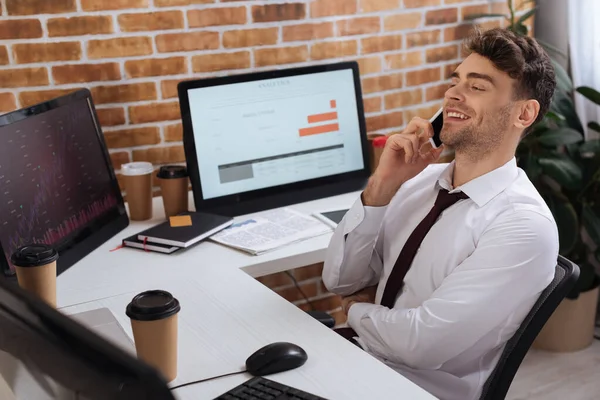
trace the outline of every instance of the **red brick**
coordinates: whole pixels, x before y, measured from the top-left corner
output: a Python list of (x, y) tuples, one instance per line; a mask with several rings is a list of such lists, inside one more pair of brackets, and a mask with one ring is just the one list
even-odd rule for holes
[(283, 42), (296, 41), (300, 41), (320, 39), (331, 37), (334, 35), (333, 26), (334, 26), (332, 22), (326, 22), (322, 23), (311, 23), (295, 25), (288, 25), (282, 27)]
[(469, 35), (473, 28), (473, 24), (464, 24), (453, 27), (447, 28), (444, 31), (444, 38), (445, 42), (461, 40), (465, 38)]
[(192, 67), (194, 72), (214, 72), (224, 70), (243, 69), (250, 68), (250, 53), (247, 51), (238, 51), (240, 52), (226, 53), (210, 54), (194, 56), (192, 59)]
[[(309, 299), (316, 296), (318, 291), (318, 286), (317, 282), (301, 282), (299, 284), (300, 290), (294, 286), (278, 289), (274, 291), (289, 302), (294, 302), (304, 300), (303, 294)], [(302, 290), (302, 292), (299, 291)]]
[(0, 40), (9, 39), (18, 39), (39, 38), (43, 35), (41, 24), (38, 19), (16, 19), (14, 20), (0, 20)]
[(8, 65), (9, 63), (9, 58), (7, 48), (6, 46), (0, 46), (0, 65)]
[(256, 5), (252, 7), (251, 11), (254, 22), (275, 22), (279, 21), (303, 19), (306, 15), (306, 5), (303, 3), (275, 3), (277, 4)]
[(423, 7), (438, 6), (441, 4), (441, 0), (403, 0), (404, 8), (416, 8)]
[(64, 95), (68, 94), (77, 90), (75, 87), (70, 89), (58, 89), (39, 91), (26, 91), (19, 93), (19, 101), (22, 107), (26, 107), (60, 97)]
[(164, 138), (166, 142), (178, 142), (183, 140), (183, 128), (181, 123), (176, 123), (178, 124), (173, 124), (165, 126), (164, 129)]
[(114, 108), (110, 108), (96, 109), (97, 114), (99, 122), (101, 126), (111, 126), (122, 125), (126, 123), (124, 109), (121, 107), (116, 107)]
[(411, 13), (407, 13), (391, 15), (384, 17), (384, 27), (385, 31), (397, 31), (402, 30), (413, 29), (421, 27), (423, 18), (422, 13), (418, 12), (413, 12)]
[(149, 0), (81, 0), (82, 8), (85, 11), (91, 11), (110, 10), (121, 9), (142, 8), (146, 8), (149, 4)]
[(381, 30), (379, 17), (359, 17), (343, 20), (337, 21), (337, 31), (340, 36), (358, 35), (372, 33), (376, 33)]
[(359, 63), (359, 70), (361, 75), (373, 74), (376, 73), (381, 72), (382, 66), (380, 57), (377, 56), (373, 57), (368, 57), (355, 60)]
[(157, 144), (161, 141), (158, 127), (143, 127), (141, 128), (135, 128), (104, 132), (105, 139), (106, 143), (109, 148), (118, 148), (131, 147), (143, 145), (150, 145)]
[(137, 56), (147, 55), (152, 54), (152, 47), (151, 38), (146, 36), (139, 36), (137, 37), (126, 37), (103, 40), (89, 40), (87, 48), (88, 58), (92, 59)]
[(219, 47), (219, 36), (218, 32), (211, 32), (202, 31), (198, 32), (165, 34), (156, 36), (156, 41), (158, 52), (177, 52), (182, 51), (205, 50), (215, 49)]
[(152, 76), (171, 75), (182, 74), (187, 73), (187, 63), (186, 58), (181, 56), (182, 57), (160, 58), (140, 60), (131, 60), (125, 62), (125, 70), (128, 77), (132, 78)]
[(364, 113), (367, 114), (381, 111), (382, 101), (381, 102), (381, 97), (371, 97), (373, 98), (369, 98), (363, 99), (363, 103)]
[(173, 11), (125, 14), (118, 15), (118, 22), (122, 32), (128, 32), (149, 31), (160, 30), (179, 29), (184, 28), (184, 19), (182, 11), (175, 10)]
[(52, 73), (55, 84), (81, 83), (86, 82), (120, 80), (121, 76), (120, 68), (118, 63), (112, 62), (113, 63), (93, 64), (77, 64), (53, 66), (52, 69)]
[(52, 18), (47, 21), (48, 33), (50, 37), (65, 36), (75, 36), (99, 34), (107, 34), (113, 32), (113, 24), (111, 16), (105, 15), (107, 16), (82, 16), (63, 18)]
[(420, 88), (416, 89), (412, 89), (388, 94), (384, 97), (385, 107), (386, 110), (391, 109), (400, 108), (412, 105), (421, 104), (423, 101), (423, 90)]
[(13, 53), (15, 62), (20, 64), (41, 62), (58, 61), (79, 60), (81, 57), (81, 45), (77, 42), (62, 42), (58, 43), (25, 43), (13, 45)]
[(152, 82), (147, 82), (141, 83), (110, 86), (98, 86), (91, 89), (92, 96), (96, 104), (117, 103), (151, 100), (155, 100), (157, 97), (155, 84)]
[[(479, 4), (481, 5), (463, 6), (461, 9), (461, 16), (463, 20), (464, 20), (475, 14), (485, 14), (489, 13), (489, 8), (490, 8), (489, 4)], [(507, 3), (503, 3), (504, 5)]]
[(405, 121), (409, 121), (413, 118), (418, 116), (422, 118), (427, 119), (431, 118), (439, 109), (441, 105), (441, 102), (438, 102), (435, 104), (423, 107), (416, 109), (412, 109), (404, 111), (403, 118)]
[(190, 28), (223, 25), (228, 25), (245, 24), (247, 21), (246, 7), (210, 8), (187, 11), (188, 22)]
[(16, 100), (14, 94), (6, 92), (2, 93), (0, 93), (0, 112), (8, 112), (13, 111), (17, 109)]
[[(113, 167), (115, 170), (119, 170), (123, 164), (129, 163), (131, 160), (129, 153), (124, 151), (122, 151), (118, 152), (110, 153), (110, 156)], [(122, 188), (124, 187), (120, 182), (120, 187)]]
[(180, 110), (178, 101), (172, 101), (170, 102), (154, 103), (135, 106), (129, 106), (129, 119), (132, 124), (163, 121), (174, 120), (180, 119)]
[(52, 14), (69, 12), (73, 12), (77, 10), (76, 4), (76, 0), (6, 0), (6, 6), (8, 15), (29, 15)]
[(426, 63), (432, 63), (442, 61), (452, 60), (458, 58), (458, 45), (449, 45), (447, 46), (439, 47), (428, 49), (426, 51)]
[(317, 278), (321, 277), (323, 269), (323, 263), (314, 264), (294, 269), (292, 273), (298, 282), (313, 278)]
[(366, 118), (366, 126), (368, 132), (373, 132), (385, 129), (397, 128), (403, 125), (403, 116), (402, 112), (398, 111), (375, 116), (370, 116)]
[(400, 69), (418, 66), (423, 63), (422, 58), (422, 54), (420, 50), (413, 51), (397, 54), (391, 54), (385, 56), (385, 61), (386, 69)]
[(452, 74), (458, 67), (461, 63), (460, 62), (456, 62), (456, 63), (449, 64), (444, 66), (443, 73), (443, 78), (446, 79), (450, 79), (450, 77)]
[(162, 99), (166, 99), (179, 97), (178, 96), (178, 92), (177, 88), (178, 84), (181, 80), (182, 79), (174, 79), (172, 80), (165, 80), (161, 82), (161, 87)]
[(281, 286), (288, 285), (292, 283), (292, 281), (288, 275), (283, 272), (272, 274), (256, 278), (256, 280), (260, 282), (264, 285), (270, 288), (275, 288)]
[(441, 30), (434, 30), (432, 31), (424, 31), (408, 33), (406, 35), (407, 48), (419, 47), (440, 42)]
[(277, 43), (278, 37), (278, 28), (264, 28), (260, 29), (236, 30), (223, 32), (223, 46), (226, 48), (248, 47), (264, 45), (271, 45)]
[(441, 76), (440, 67), (434, 67), (432, 68), (419, 70), (417, 71), (410, 71), (406, 73), (406, 86), (413, 86), (422, 84), (430, 82), (434, 82), (440, 80)]
[(363, 54), (384, 52), (388, 51), (397, 50), (401, 49), (403, 45), (403, 39), (402, 35), (388, 35), (384, 36), (377, 36), (373, 37), (365, 38), (361, 40), (361, 46)]
[(277, 48), (255, 49), (254, 52), (255, 65), (258, 67), (274, 65), (297, 63), (306, 61), (308, 57), (308, 48), (305, 44), (300, 46), (287, 47), (281, 48)]
[(428, 11), (425, 15), (425, 25), (434, 25), (454, 23), (458, 21), (458, 10), (455, 6), (454, 8), (449, 8), (432, 10)]
[(357, 11), (357, 0), (315, 0), (310, 3), (310, 16), (314, 18), (332, 16), (337, 16), (351, 14), (355, 14)]
[(25, 86), (43, 86), (48, 85), (49, 81), (48, 76), (47, 69), (43, 67), (37, 67), (35, 68), (9, 69), (0, 70), (0, 87), (5, 88), (19, 88)]
[(429, 87), (426, 90), (425, 101), (428, 102), (430, 101), (443, 99), (447, 90), (449, 86), (447, 83), (443, 83), (435, 86)]
[[(215, 0), (154, 0), (154, 5), (157, 7), (183, 6), (193, 4), (205, 4), (214, 3), (217, 1)], [(223, 2), (223, 0), (220, 1)]]
[(362, 85), (363, 93), (367, 94), (377, 92), (396, 89), (403, 87), (403, 73), (397, 73), (397, 74), (377, 76), (376, 77), (364, 78), (362, 81)]
[(356, 40), (350, 40), (346, 41), (342, 41), (320, 42), (313, 44), (311, 48), (311, 59), (316, 60), (356, 55), (358, 47)]
[(492, 13), (501, 14), (505, 14), (505, 15), (509, 14), (509, 9), (507, 3), (508, 2), (502, 1), (504, 2), (493, 2), (489, 5), (491, 6), (490, 12)]
[(367, 13), (368, 12), (373, 12), (389, 10), (396, 10), (401, 8), (400, 0), (359, 0), (359, 11)]
[(151, 162), (154, 164), (163, 164), (183, 162), (185, 161), (185, 153), (182, 145), (175, 145), (177, 146), (161, 147), (155, 147), (143, 150), (133, 150), (133, 161), (146, 161)]

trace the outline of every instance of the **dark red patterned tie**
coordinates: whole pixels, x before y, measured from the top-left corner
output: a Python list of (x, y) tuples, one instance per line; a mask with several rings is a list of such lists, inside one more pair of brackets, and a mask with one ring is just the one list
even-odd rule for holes
[(431, 228), (435, 223), (442, 212), (446, 209), (460, 200), (469, 198), (466, 194), (461, 192), (451, 194), (445, 189), (441, 189), (438, 193), (437, 198), (433, 207), (430, 211), (414, 230), (404, 245), (388, 279), (381, 300), (381, 305), (385, 306), (391, 309), (394, 305), (398, 294), (403, 286), (403, 280), (411, 265), (422, 242)]

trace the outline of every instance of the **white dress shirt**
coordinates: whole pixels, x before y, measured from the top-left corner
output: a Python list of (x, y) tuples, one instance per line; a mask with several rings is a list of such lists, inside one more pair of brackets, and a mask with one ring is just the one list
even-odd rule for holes
[[(454, 189), (452, 185), (453, 164), (432, 164), (417, 176), (403, 185), (386, 207), (365, 207), (359, 198), (339, 224), (331, 240), (323, 271), (323, 282), (330, 291), (343, 295), (349, 295), (367, 286), (378, 284), (375, 303), (354, 303), (349, 310), (348, 323), (359, 335), (358, 341), (364, 349), (437, 397), (446, 400), (478, 399), (483, 385), (496, 364), (506, 341), (511, 338), (541, 293), (553, 279), (558, 252), (558, 231), (552, 214), (535, 188), (514, 158), (503, 166)], [(404, 285), (392, 309), (379, 305), (389, 275), (403, 246), (414, 229), (432, 208), (440, 188), (467, 193), (469, 199), (459, 201), (444, 211), (423, 241), (404, 280)]]

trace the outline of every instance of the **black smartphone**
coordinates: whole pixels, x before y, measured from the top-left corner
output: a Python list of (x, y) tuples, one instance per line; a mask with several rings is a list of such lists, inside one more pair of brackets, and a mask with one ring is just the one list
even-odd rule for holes
[(443, 108), (440, 108), (436, 113), (430, 120), (433, 128), (434, 134), (432, 138), (429, 139), (431, 143), (434, 148), (438, 148), (443, 144), (440, 138), (440, 134), (443, 126)]

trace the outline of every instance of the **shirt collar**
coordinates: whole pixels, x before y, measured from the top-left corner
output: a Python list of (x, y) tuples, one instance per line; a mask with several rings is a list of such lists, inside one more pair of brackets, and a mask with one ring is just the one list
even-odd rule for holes
[(461, 191), (468, 195), (480, 208), (503, 191), (517, 178), (518, 172), (518, 168), (514, 156), (510, 161), (498, 168), (472, 180), (457, 188), (453, 188), (452, 183), (452, 178), (455, 164), (454, 160), (447, 166), (439, 177), (436, 184), (438, 190), (440, 187), (450, 191), (450, 193)]

